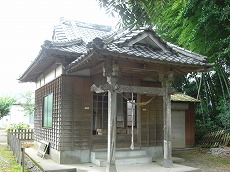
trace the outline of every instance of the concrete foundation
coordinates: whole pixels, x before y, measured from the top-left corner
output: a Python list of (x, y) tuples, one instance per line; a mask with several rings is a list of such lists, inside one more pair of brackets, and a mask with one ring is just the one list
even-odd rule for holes
[(74, 150), (72, 151), (63, 151), (61, 152), (60, 161), (61, 164), (72, 164), (85, 163), (90, 162), (90, 152), (92, 151), (88, 150)]
[[(43, 159), (36, 155), (37, 151), (35, 149), (31, 148), (27, 148), (25, 149), (26, 155), (27, 155), (31, 158), (33, 162), (36, 162), (42, 170), (40, 171), (52, 172), (56, 171), (63, 172), (71, 172), (75, 171), (88, 172), (105, 172), (106, 168), (107, 167), (100, 167), (91, 163), (74, 164), (68, 165), (70, 164), (62, 165), (57, 163), (50, 159)], [(162, 158), (159, 158), (158, 161), (145, 164), (122, 165), (116, 165), (117, 172), (127, 172), (131, 171), (140, 172), (150, 172), (154, 171), (165, 172), (201, 172), (201, 170), (196, 168), (184, 166), (176, 164), (174, 164), (172, 168), (165, 168), (159, 163), (157, 162), (162, 162)]]
[[(44, 157), (48, 159), (50, 159), (49, 158), (56, 162), (56, 163), (61, 164), (73, 164), (86, 163), (90, 162), (90, 157), (91, 151), (89, 150), (81, 150), (63, 151), (58, 151), (54, 149), (50, 148), (49, 148), (48, 152), (50, 153)], [(40, 143), (35, 141), (34, 143), (34, 147), (37, 151), (39, 149)]]
[(145, 149), (148, 156), (152, 157), (154, 159), (158, 157), (164, 156), (163, 155), (163, 147), (162, 146), (159, 146), (155, 147), (144, 147), (141, 149)]
[[(107, 150), (103, 150), (103, 157), (99, 157), (104, 160), (102, 164), (105, 164), (103, 165), (99, 165), (92, 160), (95, 155), (94, 156), (95, 151), (87, 150), (82, 150), (62, 151), (58, 151), (54, 149), (50, 148), (49, 149), (49, 155), (44, 157), (47, 157), (59, 164), (75, 164), (88, 163), (93, 162), (93, 163), (98, 165), (99, 166), (104, 166), (107, 162)], [(121, 164), (125, 164), (123, 160), (119, 163), (119, 158), (123, 157), (125, 160), (125, 155), (128, 154), (126, 160), (132, 162), (128, 164), (149, 163), (150, 162), (148, 156), (152, 158), (151, 163), (156, 157), (160, 157), (163, 156), (163, 149), (160, 145), (156, 147), (144, 147), (140, 149), (142, 150), (136, 151), (131, 151), (130, 149), (126, 149), (128, 153), (125, 153), (125, 150), (121, 149), (123, 151), (118, 151), (119, 149), (117, 150), (117, 154), (118, 158), (116, 163)], [(40, 143), (35, 141), (34, 144), (36, 149), (38, 150)], [(130, 156), (135, 158), (134, 159), (140, 158), (138, 159), (140, 160), (136, 163), (132, 160), (130, 160)], [(139, 155), (140, 151), (142, 154), (143, 150), (145, 154), (141, 155)], [(147, 156), (147, 157), (143, 157), (143, 156)]]

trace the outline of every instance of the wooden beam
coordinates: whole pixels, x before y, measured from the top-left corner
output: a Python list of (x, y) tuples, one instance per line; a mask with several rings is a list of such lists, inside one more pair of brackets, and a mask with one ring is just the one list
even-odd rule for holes
[[(101, 93), (109, 91), (111, 89), (115, 90), (118, 94), (119, 93), (125, 92), (130, 93), (145, 94), (150, 95), (154, 95), (163, 96), (164, 94), (163, 88), (153, 87), (148, 87), (134, 86), (120, 85), (116, 85), (116, 83), (113, 87), (109, 84), (100, 85), (98, 88), (94, 83), (91, 87), (91, 91), (93, 91), (97, 93)], [(171, 94), (175, 91), (174, 90), (170, 88), (169, 91), (170, 95)]]
[(94, 84), (93, 84), (90, 89), (92, 92), (101, 93), (107, 92), (108, 91), (112, 88), (110, 84), (107, 84), (101, 85), (98, 87)]
[(124, 92), (132, 93), (145, 94), (156, 95), (161, 96), (163, 95), (163, 91), (162, 88), (152, 87), (147, 87), (135, 86), (119, 85), (117, 89), (117, 92), (121, 93)]

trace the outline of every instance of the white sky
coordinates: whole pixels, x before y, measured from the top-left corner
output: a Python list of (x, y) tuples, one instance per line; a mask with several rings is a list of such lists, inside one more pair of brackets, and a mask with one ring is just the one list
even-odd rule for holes
[(96, 0), (1, 0), (0, 3), (0, 75), (0, 96), (11, 96), (16, 97), (25, 91), (34, 89), (34, 84), (19, 84), (17, 79), (27, 68), (36, 57), (44, 41), (51, 38), (54, 25), (56, 25), (61, 17), (86, 22), (99, 24), (112, 25), (112, 26), (116, 25), (117, 20), (109, 17), (104, 10), (101, 10)]

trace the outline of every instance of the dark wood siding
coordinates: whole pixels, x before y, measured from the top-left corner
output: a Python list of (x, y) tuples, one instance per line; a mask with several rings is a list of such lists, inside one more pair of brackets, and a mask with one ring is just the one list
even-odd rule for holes
[(195, 110), (194, 103), (189, 103), (189, 107), (188, 110), (185, 111), (185, 143), (186, 147), (190, 147), (194, 146), (195, 140)]
[[(163, 132), (163, 97), (159, 96), (156, 96), (148, 105), (141, 107), (141, 145), (145, 147), (146, 146), (162, 146), (163, 144), (164, 133)], [(161, 87), (161, 83), (157, 82), (147, 82), (142, 81), (141, 85), (143, 86), (150, 87)], [(151, 94), (150, 96), (142, 95), (141, 97), (141, 101), (147, 101), (152, 98)]]
[(62, 146), (61, 150), (80, 149), (90, 149), (91, 145), (91, 124), (92, 118), (91, 114), (92, 106), (92, 94), (90, 91), (91, 81), (90, 83), (90, 78), (84, 77), (66, 76), (65, 75), (63, 85), (64, 83), (62, 95), (63, 99), (63, 115), (61, 120), (63, 124), (62, 131), (63, 138), (61, 140)]
[[(155, 97), (148, 105), (144, 106), (141, 107), (141, 144), (143, 147), (162, 146), (163, 140), (163, 130), (162, 132), (163, 127), (163, 123), (162, 106), (162, 97)], [(152, 98), (152, 96), (148, 96), (142, 95), (141, 98), (141, 102), (143, 102), (147, 101)]]

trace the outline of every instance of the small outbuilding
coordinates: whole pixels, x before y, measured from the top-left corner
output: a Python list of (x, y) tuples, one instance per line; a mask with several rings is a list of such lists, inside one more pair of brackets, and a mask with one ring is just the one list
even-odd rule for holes
[[(20, 77), (20, 82), (35, 82), (37, 87), (35, 94), (34, 137), (36, 147), (40, 145), (42, 140), (49, 143), (48, 153), (52, 159), (61, 164), (91, 162), (101, 166), (107, 166), (107, 171), (116, 171), (116, 164), (133, 163), (150, 163), (154, 157), (164, 154), (163, 166), (172, 167), (172, 145), (173, 139), (171, 123), (181, 119), (186, 121), (185, 133), (189, 132), (191, 117), (187, 113), (187, 105), (172, 105), (172, 110), (185, 112), (171, 115), (171, 106), (170, 95), (174, 93), (170, 83), (177, 77), (195, 71), (201, 71), (211, 66), (206, 61), (206, 57), (184, 49), (164, 41), (155, 32), (151, 27), (113, 31), (110, 27), (67, 20), (61, 20), (60, 24), (54, 27), (52, 41), (45, 41), (37, 57)], [(193, 143), (190, 136), (185, 135), (184, 147)]]
[(190, 148), (194, 146), (195, 142), (195, 104), (199, 102), (201, 102), (200, 101), (194, 98), (184, 94), (180, 93), (176, 93), (176, 94), (171, 95), (171, 108), (172, 116), (171, 120), (172, 128), (172, 148), (176, 149), (177, 148)]

